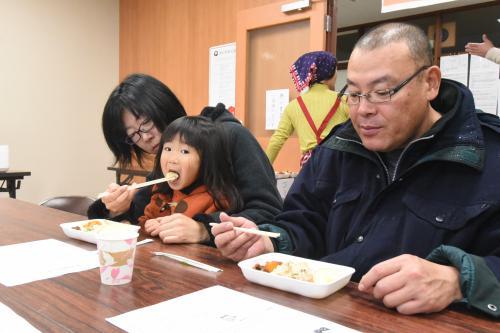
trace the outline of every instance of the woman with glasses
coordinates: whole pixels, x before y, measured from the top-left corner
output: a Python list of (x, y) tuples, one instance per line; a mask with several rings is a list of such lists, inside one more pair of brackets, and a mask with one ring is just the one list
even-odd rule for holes
[[(135, 159), (138, 165), (147, 170), (152, 170), (154, 156), (158, 150), (162, 133), (171, 122), (186, 115), (184, 108), (173, 92), (165, 85), (153, 77), (143, 74), (132, 74), (115, 88), (108, 99), (103, 112), (102, 123), (103, 132), (107, 143), (120, 166), (130, 166)], [(273, 169), (263, 151), (251, 133), (238, 122), (225, 108), (222, 103), (215, 107), (206, 107), (203, 114), (214, 121), (218, 121), (227, 133), (229, 138), (232, 162), (235, 170), (236, 185), (243, 199), (243, 210), (233, 215), (252, 218), (258, 221), (271, 220), (282, 208), (282, 201), (277, 188)], [(137, 223), (137, 217), (143, 214), (145, 205), (150, 202), (151, 188), (147, 187), (139, 191), (130, 189), (126, 184), (122, 186), (112, 183), (106, 190), (109, 194), (95, 202), (89, 209), (88, 214), (89, 218), (111, 218), (115, 220), (128, 220), (133, 223)], [(219, 211), (211, 215), (213, 222), (218, 222)]]

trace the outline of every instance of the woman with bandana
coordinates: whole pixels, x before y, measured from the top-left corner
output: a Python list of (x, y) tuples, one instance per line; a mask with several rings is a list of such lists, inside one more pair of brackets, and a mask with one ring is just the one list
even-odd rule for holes
[(336, 59), (331, 53), (323, 51), (316, 51), (301, 55), (289, 69), (296, 88), (300, 95), (286, 106), (277, 129), (272, 136), (265, 152), (272, 164), (288, 137), (296, 130), (302, 155), (300, 165), (301, 166), (309, 159), (312, 150), (331, 130), (335, 126), (349, 119), (347, 104), (341, 99), (341, 95), (331, 90), (335, 81)]

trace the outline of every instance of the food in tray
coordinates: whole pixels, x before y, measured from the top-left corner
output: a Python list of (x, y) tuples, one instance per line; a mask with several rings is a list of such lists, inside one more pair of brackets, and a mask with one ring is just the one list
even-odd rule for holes
[(126, 223), (112, 221), (104, 219), (91, 219), (93, 220), (88, 220), (69, 222), (59, 224), (65, 234), (69, 237), (77, 239), (96, 244), (97, 240), (96, 235), (104, 230), (112, 232), (114, 231), (119, 232), (126, 230), (139, 230), (140, 226), (131, 225)]
[(338, 278), (332, 268), (328, 268), (324, 267), (318, 269), (314, 271), (314, 282), (318, 284), (329, 284), (333, 282)]
[(346, 285), (350, 279), (355, 270), (351, 267), (313, 260), (285, 254), (273, 252), (263, 254), (259, 256), (240, 261), (238, 265), (241, 269), (243, 274), (248, 281), (309, 297), (314, 298), (323, 298), (328, 296)]
[(268, 261), (263, 266), (257, 263), (254, 267), (254, 269), (259, 270), (260, 270), (271, 273), (277, 266), (282, 264), (282, 262), (278, 261)]
[(99, 220), (92, 220), (78, 226), (74, 226), (73, 229), (88, 232), (97, 230), (103, 227), (105, 225)]
[(333, 271), (327, 268), (321, 268), (313, 271), (306, 262), (290, 262), (269, 261), (262, 265), (258, 263), (254, 266), (254, 269), (281, 276), (292, 278), (298, 280), (320, 284), (327, 284), (332, 282), (335, 277)]

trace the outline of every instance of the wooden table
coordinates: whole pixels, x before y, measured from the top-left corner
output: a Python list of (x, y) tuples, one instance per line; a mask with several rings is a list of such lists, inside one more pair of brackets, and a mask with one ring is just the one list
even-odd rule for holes
[[(106, 286), (101, 284), (98, 269), (94, 269), (12, 287), (6, 287), (0, 284), (0, 301), (9, 307), (43, 332), (121, 332), (120, 329), (105, 321), (105, 318), (157, 303), (211, 286), (220, 285), (330, 320), (355, 329), (367, 332), (500, 332), (500, 323), (479, 314), (462, 313), (456, 310), (446, 310), (438, 314), (406, 316), (386, 308), (371, 297), (357, 291), (357, 284), (351, 283), (343, 289), (324, 299), (317, 300), (265, 287), (246, 281), (237, 265), (221, 257), (216, 249), (200, 245), (165, 245), (156, 241), (137, 248), (133, 280), (130, 284), (121, 286)], [(81, 220), (81, 216), (4, 197), (0, 202), (0, 245), (52, 238), (57, 239), (89, 249), (95, 249), (95, 245), (67, 238), (62, 232), (59, 223)], [(151, 256), (150, 251), (166, 251), (178, 254), (222, 268), (223, 272), (211, 273), (160, 257)]]
[[(0, 171), (0, 181), (6, 181), (6, 187), (3, 187), (3, 183), (0, 187), (0, 192), (8, 192), (11, 198), (16, 198), (16, 190), (20, 188), (21, 180), (26, 176), (30, 176), (32, 172), (26, 171), (16, 171), (9, 170), (5, 171)], [(17, 180), (17, 185), (16, 183)]]

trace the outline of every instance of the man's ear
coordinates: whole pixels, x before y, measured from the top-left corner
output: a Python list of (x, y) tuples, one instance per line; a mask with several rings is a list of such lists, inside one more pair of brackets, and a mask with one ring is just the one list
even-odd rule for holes
[(430, 101), (434, 100), (437, 96), (438, 94), (441, 81), (441, 72), (439, 67), (437, 66), (432, 66), (426, 70), (425, 81), (426, 81), (427, 89), (427, 100)]

